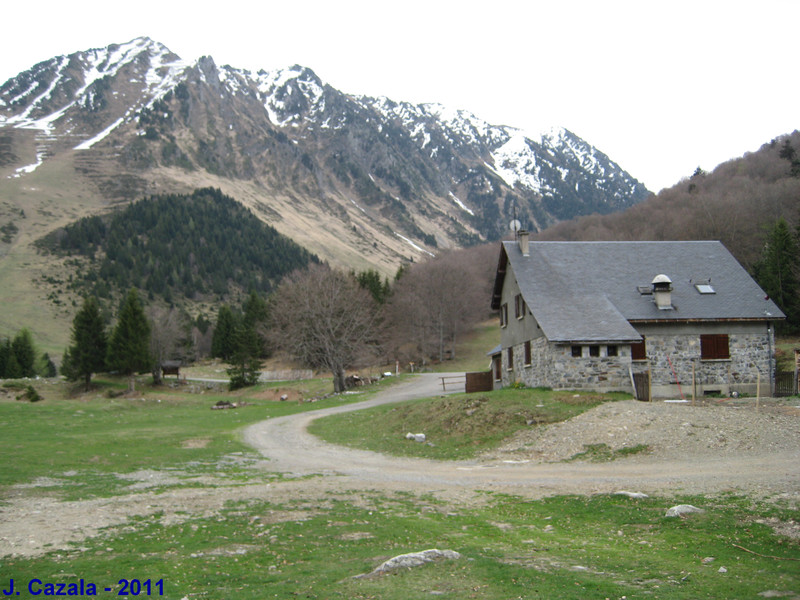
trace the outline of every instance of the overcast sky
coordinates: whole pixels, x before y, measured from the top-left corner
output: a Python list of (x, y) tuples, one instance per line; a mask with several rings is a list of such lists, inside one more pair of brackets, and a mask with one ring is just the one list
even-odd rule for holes
[(353, 0), (246, 1), (234, 0), (212, 4), (164, 0), (137, 0), (128, 4), (95, 0), (41, 0), (33, 5), (15, 1), (2, 9), (4, 26), (0, 41), (0, 83), (44, 59), (148, 36), (189, 61), (208, 54), (220, 65), (267, 70), (298, 64), (312, 68), (325, 82), (346, 93), (380, 95), (416, 103), (435, 102), (470, 111), (493, 124), (514, 126), (535, 134), (550, 126), (564, 126), (604, 152), (653, 191), (673, 185), (699, 167), (707, 170), (800, 127), (799, 42), (800, 0), (669, 0), (494, 0), (489, 2), (420, 0), (389, 2)]

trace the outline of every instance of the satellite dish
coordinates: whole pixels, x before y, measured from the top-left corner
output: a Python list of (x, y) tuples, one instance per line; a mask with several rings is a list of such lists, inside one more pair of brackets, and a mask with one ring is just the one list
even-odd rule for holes
[(519, 220), (515, 219), (510, 222), (510, 229), (515, 233), (521, 230), (521, 224)]

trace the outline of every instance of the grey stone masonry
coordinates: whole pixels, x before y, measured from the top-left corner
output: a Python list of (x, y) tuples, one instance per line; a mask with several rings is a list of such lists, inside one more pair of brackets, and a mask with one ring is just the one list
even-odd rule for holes
[(654, 395), (658, 397), (677, 397), (678, 393), (690, 394), (693, 384), (695, 392), (702, 393), (705, 389), (726, 392), (739, 390), (745, 393), (755, 393), (756, 383), (760, 381), (762, 395), (768, 395), (774, 341), (771, 331), (762, 330), (754, 333), (739, 332), (728, 335), (730, 359), (702, 360), (700, 334), (684, 332), (679, 334), (649, 333), (646, 337), (646, 361), (631, 361), (631, 346), (594, 344), (573, 345), (549, 343), (544, 337), (530, 340), (530, 364), (525, 364), (525, 343), (511, 346), (513, 367), (509, 367), (508, 348), (502, 353), (502, 385), (507, 386), (518, 382), (531, 387), (604, 391), (632, 391), (631, 374), (650, 370)]

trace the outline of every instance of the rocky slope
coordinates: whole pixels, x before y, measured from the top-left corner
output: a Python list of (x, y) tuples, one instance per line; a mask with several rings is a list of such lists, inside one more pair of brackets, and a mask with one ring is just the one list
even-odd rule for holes
[(213, 185), (250, 206), (272, 225), (331, 261), (350, 266), (374, 265), (387, 272), (404, 260), (417, 259), (442, 248), (501, 238), (515, 214), (526, 228), (537, 230), (574, 215), (621, 210), (646, 197), (648, 190), (601, 152), (564, 128), (533, 136), (511, 127), (491, 125), (464, 111), (348, 95), (321, 81), (310, 69), (298, 66), (269, 72), (251, 72), (215, 64), (210, 56), (189, 64), (158, 43), (141, 37), (128, 43), (52, 58), (7, 81), (0, 89), (0, 195), (27, 182), (48, 194), (43, 184), (57, 175), (61, 192), (84, 191), (89, 204), (77, 212), (92, 212), (114, 202), (129, 201), (155, 191), (184, 192), (193, 187)]

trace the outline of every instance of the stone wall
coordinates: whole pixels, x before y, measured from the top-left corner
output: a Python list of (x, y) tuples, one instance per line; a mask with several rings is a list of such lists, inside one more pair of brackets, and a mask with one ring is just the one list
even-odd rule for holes
[(572, 345), (549, 344), (544, 337), (531, 341), (531, 365), (524, 365), (524, 344), (513, 346), (514, 358), (514, 370), (508, 370), (508, 352), (503, 352), (503, 386), (519, 382), (531, 387), (547, 387), (555, 389), (589, 389), (597, 391), (632, 391), (630, 376), (630, 349), (626, 346), (617, 346), (619, 356), (607, 356), (607, 346), (599, 346), (599, 356), (593, 357), (589, 355), (589, 346), (583, 345), (581, 358), (572, 356)]
[(771, 353), (775, 351), (771, 332), (729, 333), (729, 345), (730, 359), (701, 360), (700, 334), (690, 335), (660, 335), (649, 333), (646, 338), (648, 360), (633, 362), (633, 372), (651, 371), (654, 396), (676, 396), (682, 393), (687, 396), (692, 394), (694, 384), (696, 393), (701, 395), (705, 392), (718, 391), (725, 394), (735, 391), (755, 395), (757, 383), (761, 384), (760, 395), (770, 395)]
[(581, 357), (572, 356), (572, 345), (550, 344), (543, 337), (531, 340), (531, 365), (524, 365), (524, 343), (512, 346), (514, 369), (509, 369), (507, 348), (502, 352), (502, 385), (507, 386), (518, 382), (531, 387), (549, 387), (555, 389), (588, 389), (598, 391), (633, 391), (630, 372), (651, 371), (653, 397), (669, 398), (688, 397), (695, 393), (718, 391), (724, 394), (734, 391), (754, 395), (759, 382), (761, 396), (770, 396), (771, 351), (775, 348), (771, 331), (753, 329), (750, 333), (744, 330), (729, 334), (729, 349), (731, 358), (726, 360), (701, 360), (700, 332), (674, 334), (663, 331), (648, 331), (646, 335), (647, 361), (632, 361), (630, 346), (616, 346), (618, 356), (608, 356), (607, 345), (598, 345), (598, 356), (590, 356), (589, 345), (582, 345)]

